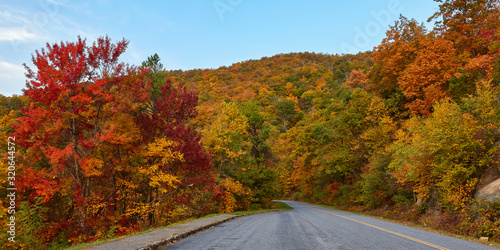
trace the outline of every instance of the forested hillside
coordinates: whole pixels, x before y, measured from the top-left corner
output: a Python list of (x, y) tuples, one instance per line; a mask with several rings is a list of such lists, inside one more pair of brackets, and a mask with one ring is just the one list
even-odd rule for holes
[[(4, 233), (0, 239), (2, 245), (28, 247), (40, 244), (57, 247), (125, 234), (215, 212), (228, 212), (268, 207), (274, 198), (305, 200), (365, 211), (378, 211), (386, 216), (407, 220), (474, 237), (487, 236), (500, 241), (500, 202), (474, 199), (474, 195), (484, 172), (499, 168), (500, 116), (499, 90), (500, 76), (500, 10), (497, 0), (473, 1), (442, 1), (439, 10), (430, 18), (431, 30), (412, 19), (401, 16), (389, 29), (384, 40), (373, 51), (351, 55), (332, 55), (305, 52), (275, 55), (215, 69), (165, 70), (157, 54), (147, 58), (139, 68), (120, 63), (119, 58), (129, 43), (124, 40), (113, 43), (106, 36), (89, 46), (85, 40), (49, 45), (33, 55), (34, 69), (28, 69), (28, 82), (23, 96), (0, 97), (0, 120), (2, 137), (15, 139), (15, 150), (2, 148), (2, 169), (15, 165), (15, 180), (4, 170), (1, 180), (3, 197), (7, 197), (9, 187), (16, 187), (17, 236), (22, 245), (11, 243)], [(1, 201), (6, 213), (0, 221), (4, 225), (10, 222), (9, 199)]]

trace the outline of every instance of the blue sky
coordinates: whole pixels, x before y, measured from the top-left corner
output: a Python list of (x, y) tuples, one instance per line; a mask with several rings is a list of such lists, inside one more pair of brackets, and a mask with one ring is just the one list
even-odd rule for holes
[(385, 32), (401, 14), (409, 18), (413, 18), (431, 27), (426, 21), (438, 8), (438, 4), (431, 0), (363, 0), (345, 1), (331, 0), (327, 1), (313, 0), (308, 1), (290, 0), (208, 0), (122, 1), (100, 0), (79, 1), (61, 0), (0, 0), (0, 94), (6, 95), (21, 94), (25, 84), (23, 62), (31, 66), (31, 54), (43, 47), (48, 42), (75, 41), (78, 34), (90, 44), (98, 37), (107, 35), (114, 41), (124, 38), (130, 41), (128, 49), (121, 57), (122, 61), (130, 64), (139, 65), (152, 54), (157, 53), (167, 69), (217, 68), (221, 66), (229, 66), (234, 63), (282, 53), (299, 52), (310, 52), (334, 54), (349, 53), (372, 50), (385, 36)]

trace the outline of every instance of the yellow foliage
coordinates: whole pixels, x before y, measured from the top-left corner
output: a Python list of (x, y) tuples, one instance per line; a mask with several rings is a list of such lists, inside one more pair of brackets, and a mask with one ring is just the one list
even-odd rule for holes
[(103, 173), (99, 170), (103, 167), (104, 163), (101, 159), (95, 158), (89, 158), (87, 159), (86, 159), (82, 162), (81, 167), (84, 171), (86, 176), (90, 177), (91, 176), (99, 176)]
[(117, 177), (116, 180), (116, 185), (119, 186), (124, 186), (128, 187), (132, 189), (138, 188), (138, 183), (124, 179)]
[(183, 161), (183, 154), (172, 149), (178, 144), (165, 138), (159, 138), (148, 145), (146, 150), (141, 155), (146, 158), (148, 164), (144, 165), (139, 168), (139, 173), (145, 176), (149, 179), (149, 186), (152, 187), (159, 188), (160, 193), (165, 193), (169, 192), (171, 188), (175, 188), (180, 181), (179, 177), (165, 171), (172, 164), (177, 161)]
[(224, 103), (222, 107), (221, 113), (218, 114), (213, 122), (209, 127), (202, 131), (203, 139), (203, 144), (206, 150), (212, 153), (214, 161), (222, 165), (225, 163), (233, 163), (239, 160), (245, 153), (250, 144), (246, 139), (248, 136), (247, 130), (249, 125), (246, 117), (242, 114), (234, 103)]
[(88, 197), (87, 200), (87, 213), (90, 214), (97, 214), (99, 210), (100, 210), (106, 207), (107, 205), (107, 203), (106, 202), (102, 202), (102, 198), (98, 196), (94, 195), (95, 196)]
[(285, 87), (286, 88), (286, 92), (287, 96), (291, 97), (292, 95), (293, 97), (293, 92), (296, 91), (297, 88), (292, 84), (293, 83), (288, 82)]
[[(218, 212), (225, 213), (230, 213), (238, 209), (247, 209), (249, 205), (249, 198), (252, 194), (251, 190), (248, 187), (244, 187), (243, 184), (238, 181), (236, 181), (231, 178), (225, 178), (221, 180), (220, 179), (220, 183), (226, 191), (226, 194), (224, 206)], [(242, 204), (237, 204), (237, 196), (242, 197)]]
[(137, 202), (135, 203), (132, 204), (134, 205), (127, 207), (127, 208), (125, 212), (125, 216), (129, 218), (131, 218), (137, 216), (141, 216), (146, 215), (150, 212), (152, 211), (152, 206), (149, 204)]
[(111, 132), (114, 135), (110, 142), (120, 145), (124, 145), (130, 142), (134, 141), (139, 140), (140, 132), (137, 126), (134, 121), (134, 117), (131, 114), (119, 113), (112, 116), (104, 125), (103, 134)]
[(175, 206), (175, 208), (167, 214), (166, 219), (167, 221), (174, 222), (181, 221), (179, 220), (185, 219), (192, 216), (192, 214), (189, 207), (185, 205), (177, 205), (179, 206)]

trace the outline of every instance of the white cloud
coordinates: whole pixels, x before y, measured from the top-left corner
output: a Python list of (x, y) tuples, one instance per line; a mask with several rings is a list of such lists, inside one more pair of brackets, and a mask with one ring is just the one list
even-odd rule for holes
[(46, 30), (40, 29), (35, 18), (35, 14), (31, 11), (5, 5), (0, 5), (1, 10), (0, 13), (0, 42), (4, 41), (15, 42), (19, 43), (20, 42), (24, 43), (27, 42), (35, 42), (40, 40), (47, 32)]
[(4, 28), (0, 27), (0, 41), (25, 41), (30, 40), (37, 39), (37, 35), (31, 33), (25, 29), (19, 28)]
[(86, 26), (78, 24), (65, 14), (66, 9), (73, 8), (67, 4), (68, 0), (47, 0), (43, 1), (38, 1), (37, 5), (23, 7), (19, 6), (11, 6), (4, 4), (0, 4), (0, 42), (5, 41), (20, 43), (28, 43), (33, 42), (35, 43), (65, 39), (69, 35), (74, 40), (76, 37), (75, 32), (79, 30), (93, 30)]
[(25, 87), (25, 75), (24, 77), (25, 70), (23, 66), (11, 63), (4, 61), (0, 61), (0, 94), (10, 96), (14, 94), (18, 95), (22, 94), (21, 90)]

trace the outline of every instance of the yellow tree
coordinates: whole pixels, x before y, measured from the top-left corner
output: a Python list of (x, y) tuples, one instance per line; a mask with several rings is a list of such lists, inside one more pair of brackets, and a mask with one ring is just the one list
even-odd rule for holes
[[(161, 211), (159, 208), (161, 202), (176, 191), (183, 177), (187, 174), (185, 170), (174, 165), (183, 161), (183, 154), (173, 148), (179, 144), (166, 138), (156, 138), (153, 142), (149, 143), (145, 149), (140, 154), (147, 161), (138, 168), (139, 178), (136, 180), (147, 188), (145, 203), (137, 202), (135, 206), (131, 207), (127, 213), (133, 216), (142, 216), (147, 215), (147, 219), (150, 225), (155, 223), (156, 219), (159, 215), (158, 212)], [(136, 184), (136, 188), (143, 188)]]
[(413, 187), (418, 197), (422, 200), (428, 199), (432, 192), (437, 192), (439, 198), (433, 197), (434, 201), (451, 208), (456, 209), (464, 208), (472, 194), (478, 182), (479, 177), (486, 167), (490, 165), (495, 157), (495, 147), (491, 142), (491, 137), (485, 135), (479, 119), (474, 115), (475, 111), (470, 113), (464, 112), (458, 104), (445, 98), (434, 106), (435, 112), (424, 120), (412, 119), (406, 124), (406, 131), (399, 131), (397, 140), (392, 147), (394, 154), (394, 159), (389, 166), (393, 175), (401, 183), (406, 183)]
[(236, 170), (236, 163), (242, 160), (247, 152), (247, 149), (251, 146), (247, 139), (249, 135), (247, 131), (249, 127), (247, 119), (241, 112), (235, 103), (223, 103), (220, 113), (215, 117), (211, 125), (205, 128), (202, 132), (204, 148), (212, 154), (212, 158), (215, 165), (221, 175), (227, 175), (232, 176)]
[(174, 146), (178, 146), (176, 142), (164, 138), (160, 138), (151, 143), (150, 143), (142, 154), (146, 159), (148, 164), (142, 165), (139, 169), (139, 173), (143, 174), (145, 178), (140, 178), (148, 181), (148, 186), (157, 189), (157, 194), (164, 195), (172, 191), (172, 189), (176, 188), (182, 176), (186, 174), (182, 172), (182, 169), (171, 167), (171, 165), (177, 161), (183, 161), (183, 154), (180, 152), (173, 149)]

